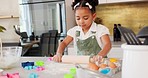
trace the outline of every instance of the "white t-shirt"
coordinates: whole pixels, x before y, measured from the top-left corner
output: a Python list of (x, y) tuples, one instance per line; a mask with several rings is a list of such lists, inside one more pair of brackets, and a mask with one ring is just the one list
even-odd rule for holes
[(97, 23), (93, 22), (90, 28), (87, 33), (83, 34), (85, 33), (83, 32), (81, 27), (80, 26), (76, 26), (68, 30), (67, 35), (73, 37), (74, 47), (74, 48), (77, 53), (77, 47), (76, 42), (77, 38), (76, 35), (76, 31), (80, 31), (80, 34), (79, 39), (84, 40), (88, 38), (93, 35), (92, 32), (92, 31), (96, 32), (95, 37), (96, 35), (97, 41), (98, 43), (101, 48), (103, 47), (103, 44), (101, 40), (101, 36), (105, 35), (106, 34), (110, 35), (108, 34), (110, 34), (108, 28), (100, 24), (95, 24)]

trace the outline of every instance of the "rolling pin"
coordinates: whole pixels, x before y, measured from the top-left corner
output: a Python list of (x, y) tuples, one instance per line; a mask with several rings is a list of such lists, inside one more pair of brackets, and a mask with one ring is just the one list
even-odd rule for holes
[(63, 55), (62, 58), (62, 62), (65, 63), (74, 63), (72, 64), (79, 63), (85, 63), (83, 64), (89, 63), (89, 57), (91, 56), (85, 56), (71, 55)]

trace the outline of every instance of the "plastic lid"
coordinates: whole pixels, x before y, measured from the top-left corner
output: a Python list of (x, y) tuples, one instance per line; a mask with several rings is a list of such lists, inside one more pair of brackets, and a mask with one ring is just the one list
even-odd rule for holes
[(48, 61), (52, 61), (52, 57), (50, 57), (49, 56)]
[(110, 62), (115, 62), (119, 61), (115, 58), (110, 58), (110, 60), (109, 58)]
[(75, 77), (71, 74), (66, 74), (65, 73), (64, 78), (73, 78)]
[(70, 71), (71, 74), (75, 75), (76, 73), (76, 68), (71, 68)]
[(35, 64), (37, 66), (43, 66), (44, 64), (44, 62), (42, 61), (36, 61)]
[(104, 69), (103, 69), (99, 72), (103, 74), (107, 74), (112, 70), (110, 68), (106, 68)]

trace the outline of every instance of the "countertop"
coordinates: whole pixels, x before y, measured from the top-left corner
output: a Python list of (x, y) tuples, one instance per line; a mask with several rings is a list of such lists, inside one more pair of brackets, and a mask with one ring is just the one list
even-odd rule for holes
[(122, 44), (127, 43), (123, 41), (113, 42), (112, 40), (111, 44), (112, 42), (112, 47), (121, 47)]
[[(22, 57), (19, 63), (18, 65), (17, 63), (17, 66), (13, 68), (5, 70), (3, 73), (4, 75), (8, 73), (19, 73), (20, 77), (21, 78), (29, 78), (29, 75), (32, 73), (36, 73), (40, 76), (37, 78), (49, 78), (47, 77), (52, 78), (64, 78), (64, 74), (69, 73), (71, 67), (72, 68), (76, 66), (73, 64), (58, 63), (51, 61), (47, 61), (48, 58), (46, 57)], [(21, 65), (22, 62), (29, 62), (27, 61), (31, 62), (42, 61), (44, 61), (45, 65), (44, 64), (45, 70), (41, 71), (37, 71), (34, 69), (28, 70), (24, 69)]]
[[(16, 73), (18, 72), (20, 76), (20, 78), (29, 78), (29, 75), (32, 73), (36, 73), (40, 76), (37, 78), (49, 78), (47, 77), (54, 78), (64, 78), (64, 74), (66, 74), (70, 72), (70, 68), (76, 67), (74, 66), (76, 65), (69, 63), (58, 63), (51, 61), (47, 61), (48, 57), (22, 57), (19, 63), (16, 67), (10, 69), (4, 70), (3, 74), (10, 73)], [(27, 70), (26, 71), (23, 67), (22, 68), (20, 64), (23, 62), (27, 62), (27, 61), (31, 62), (40, 61), (44, 61), (45, 65), (44, 64), (45, 70), (41, 71), (36, 71), (35, 69)], [(121, 78), (121, 72), (117, 73), (117, 74), (112, 77), (114, 78)], [(87, 66), (83, 64), (82, 66)]]

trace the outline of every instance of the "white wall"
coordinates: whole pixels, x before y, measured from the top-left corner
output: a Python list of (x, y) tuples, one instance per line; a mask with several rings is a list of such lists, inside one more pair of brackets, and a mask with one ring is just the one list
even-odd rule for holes
[(0, 3), (0, 8), (1, 6), (0, 11), (0, 16), (4, 16), (9, 15), (18, 16), (19, 14), (19, 9), (18, 11), (19, 7), (18, 0), (1, 0)]
[(18, 7), (19, 9), (18, 5), (19, 7), (18, 0), (1, 0), (0, 3), (0, 8), (1, 6), (0, 11), (0, 17), (11, 17), (12, 14), (14, 17), (18, 17), (16, 18), (0, 18), (0, 25), (4, 26), (6, 29), (7, 30), (3, 33), (0, 32), (0, 38), (2, 38), (2, 41), (5, 42), (18, 42), (19, 38), (19, 37), (14, 31), (13, 25), (19, 25), (19, 20), (18, 15), (19, 17), (19, 12)]
[(13, 26), (14, 25), (18, 25), (18, 21), (20, 20), (16, 19), (0, 19), (0, 25), (4, 26), (6, 29), (6, 31), (2, 33), (1, 31), (0, 34), (0, 38), (2, 38), (2, 41), (5, 42), (18, 42), (19, 41), (19, 37), (15, 32)]
[(66, 4), (66, 20), (67, 26), (67, 30), (75, 26), (76, 25), (74, 15), (74, 11), (72, 9), (71, 5), (73, 0), (65, 0)]
[[(2, 41), (5, 42), (19, 42), (19, 37), (15, 32), (13, 26), (14, 25), (19, 25), (19, 17), (18, 19), (19, 13), (19, 9), (18, 5), (19, 7), (18, 0), (1, 0), (0, 3), (0, 8), (1, 6), (0, 11), (0, 17), (9, 17), (7, 18), (0, 18), (0, 25), (4, 26), (6, 29), (6, 31), (2, 33), (0, 31), (0, 38), (2, 38)], [(8, 18), (11, 17), (12, 14), (14, 17), (18, 17), (16, 18)]]

